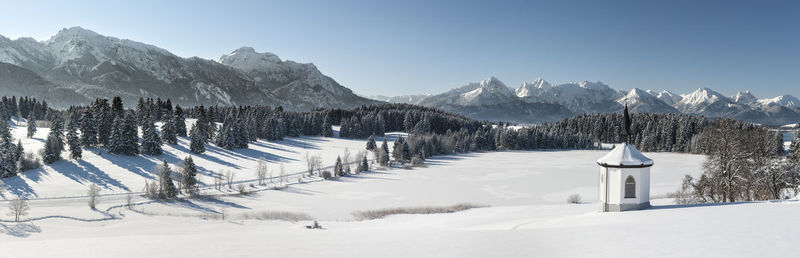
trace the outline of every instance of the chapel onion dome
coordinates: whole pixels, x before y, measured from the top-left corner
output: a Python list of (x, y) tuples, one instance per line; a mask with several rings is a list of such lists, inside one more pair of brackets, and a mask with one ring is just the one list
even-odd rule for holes
[(632, 145), (625, 143), (615, 145), (615, 148), (610, 152), (597, 160), (597, 162), (600, 166), (618, 168), (640, 168), (653, 166), (653, 160), (645, 156), (641, 153)]

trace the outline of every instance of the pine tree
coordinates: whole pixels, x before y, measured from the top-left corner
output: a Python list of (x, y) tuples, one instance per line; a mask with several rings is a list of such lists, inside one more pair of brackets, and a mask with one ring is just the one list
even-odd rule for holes
[(143, 154), (148, 155), (156, 156), (162, 154), (162, 150), (161, 145), (162, 144), (161, 140), (156, 132), (154, 124), (151, 117), (145, 117), (146, 121), (143, 123), (142, 134), (142, 142), (141, 146)]
[(407, 146), (403, 137), (398, 137), (394, 143), (393, 147), (392, 156), (394, 159), (402, 164), (407, 160), (404, 158), (408, 155), (404, 154), (407, 152)]
[(366, 150), (371, 151), (375, 150), (377, 147), (376, 143), (373, 136), (371, 135), (368, 139), (368, 141), (366, 145)]
[(36, 123), (35, 125), (35, 120), (33, 117), (32, 113), (28, 115), (27, 122), (27, 137), (29, 138), (33, 138), (34, 135), (37, 130)]
[(61, 159), (61, 153), (64, 148), (63, 136), (62, 135), (63, 123), (59, 117), (54, 117), (51, 121), (51, 130), (45, 142), (45, 147), (44, 151), (43, 160), (45, 163), (50, 164), (55, 162)]
[(195, 153), (201, 153), (205, 152), (205, 143), (206, 141), (205, 136), (200, 130), (198, 124), (194, 124), (196, 125), (193, 125), (190, 131), (190, 140), (191, 138), (190, 146), (190, 150)]
[(382, 166), (387, 166), (389, 163), (389, 158), (390, 156), (389, 151), (388, 144), (385, 137), (381, 146), (381, 153), (378, 157), (378, 163)]
[(241, 114), (237, 115), (234, 133), (235, 136), (234, 147), (242, 149), (248, 148), (249, 134), (246, 128), (244, 121)]
[(124, 133), (125, 127), (123, 117), (117, 116), (114, 120), (110, 136), (109, 142), (107, 145), (107, 150), (111, 153), (115, 154), (119, 154), (123, 152), (125, 137)]
[(4, 121), (0, 121), (0, 177), (8, 177), (16, 175), (17, 169), (17, 157), (18, 147), (12, 143), (12, 140), (7, 121), (3, 120)]
[(332, 137), (334, 136), (332, 126), (331, 124), (329, 115), (326, 115), (323, 122), (322, 127), (322, 131), (321, 135), (324, 137)]
[(342, 161), (340, 157), (338, 155), (336, 161), (334, 168), (334, 171), (335, 175), (340, 176), (345, 176), (342, 164)]
[(114, 116), (111, 112), (109, 104), (107, 99), (97, 99), (92, 106), (92, 110), (94, 114), (94, 119), (96, 124), (97, 136), (97, 144), (106, 145), (108, 144), (109, 139), (111, 132)]
[(112, 101), (111, 111), (112, 111), (114, 117), (122, 117), (123, 115), (124, 109), (122, 100), (120, 96), (115, 96)]
[(77, 160), (82, 158), (82, 149), (81, 145), (80, 140), (77, 134), (77, 126), (74, 122), (69, 124), (66, 137), (67, 142), (70, 152), (70, 158)]
[(177, 144), (177, 139), (175, 129), (174, 118), (173, 120), (171, 116), (169, 117), (165, 117), (165, 120), (161, 128), (161, 137), (163, 142), (168, 144), (173, 145)]
[(120, 153), (127, 155), (137, 155), (139, 152), (139, 143), (138, 128), (137, 123), (135, 119), (135, 114), (129, 111), (124, 117), (122, 131), (123, 135), (122, 148)]
[(359, 164), (357, 168), (357, 172), (364, 172), (369, 171), (369, 166), (368, 161), (366, 155), (364, 155), (361, 162)]
[(185, 115), (182, 108), (181, 109), (180, 105), (176, 105), (174, 114), (174, 118), (175, 132), (177, 136), (186, 137), (187, 137), (187, 133), (185, 119)]
[(169, 165), (166, 160), (162, 160), (164, 162), (156, 167), (156, 172), (159, 179), (159, 197), (163, 199), (170, 198), (177, 196), (178, 192), (175, 186), (171, 177), (172, 171)]
[(97, 143), (97, 137), (95, 127), (95, 122), (96, 122), (90, 109), (86, 108), (84, 111), (80, 119), (81, 143), (84, 147), (94, 147)]
[(198, 191), (197, 168), (191, 156), (184, 158), (183, 165), (181, 172), (182, 177), (181, 178), (181, 185), (183, 188), (184, 192), (190, 195), (195, 195)]
[(404, 116), (403, 123), (404, 131), (410, 133), (414, 128), (415, 123), (414, 122), (412, 117), (411, 112), (406, 112)]

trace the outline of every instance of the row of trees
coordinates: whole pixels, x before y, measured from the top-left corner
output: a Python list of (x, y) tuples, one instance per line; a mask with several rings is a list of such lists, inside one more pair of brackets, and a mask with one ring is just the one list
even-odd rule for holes
[(687, 175), (677, 196), (677, 202), (682, 203), (727, 202), (780, 199), (784, 196), (793, 196), (795, 190), (800, 184), (800, 175), (797, 170), (799, 163), (795, 157), (800, 157), (800, 141), (796, 144), (789, 156), (784, 155), (783, 141), (781, 136), (762, 127), (727, 118), (721, 118), (714, 121), (702, 132), (696, 136), (695, 145), (697, 152), (704, 153), (708, 156), (703, 164), (703, 173), (698, 179)]

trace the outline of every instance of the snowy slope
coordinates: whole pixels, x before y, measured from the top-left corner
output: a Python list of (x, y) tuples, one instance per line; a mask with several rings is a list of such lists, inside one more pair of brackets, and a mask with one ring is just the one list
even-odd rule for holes
[[(12, 257), (82, 257), (111, 254), (116, 257), (264, 257), (490, 257), (631, 257), (654, 256), (685, 257), (712, 257), (793, 256), (795, 249), (790, 230), (799, 226), (792, 214), (800, 212), (800, 203), (794, 201), (697, 206), (674, 206), (669, 200), (655, 199), (650, 210), (616, 213), (597, 213), (597, 166), (594, 161), (607, 151), (521, 151), (480, 153), (437, 157), (427, 161), (428, 167), (409, 170), (381, 170), (336, 180), (296, 184), (282, 190), (264, 190), (245, 196), (222, 196), (208, 200), (196, 199), (163, 203), (147, 203), (142, 199), (135, 200), (139, 204), (131, 210), (118, 206), (125, 203), (124, 197), (100, 199), (99, 211), (88, 210), (84, 199), (31, 201), (31, 217), (64, 215), (23, 224), (0, 222), (0, 245), (7, 246), (3, 254)], [(657, 163), (652, 169), (652, 193), (654, 198), (676, 190), (684, 174), (698, 175), (703, 156), (665, 153), (645, 153)], [(427, 205), (447, 205), (465, 201), (492, 206), (448, 214), (420, 215), (397, 215), (370, 221), (353, 221), (350, 212), (380, 208)], [(243, 216), (266, 211), (304, 212), (318, 220), (325, 230), (304, 229), (311, 221), (292, 222), (248, 219)], [(306, 138), (312, 149), (326, 151), (340, 139)], [(246, 153), (219, 151), (222, 159), (244, 164)], [(302, 150), (288, 142), (275, 142), (270, 151), (281, 156), (287, 155), (281, 149)], [(39, 182), (30, 182), (37, 190), (46, 184), (57, 185), (52, 174), (43, 174)], [(567, 195), (579, 193), (587, 204), (564, 204)], [(109, 171), (109, 176), (127, 184), (124, 173)], [(100, 158), (87, 161), (90, 165), (103, 166)], [(223, 211), (228, 219), (224, 221), (216, 219)], [(287, 167), (303, 161), (287, 160)]]

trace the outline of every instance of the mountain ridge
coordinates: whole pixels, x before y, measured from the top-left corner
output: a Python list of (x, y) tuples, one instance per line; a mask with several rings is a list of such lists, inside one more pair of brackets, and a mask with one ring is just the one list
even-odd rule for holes
[[(61, 91), (69, 91), (88, 99), (118, 95), (128, 104), (134, 104), (139, 97), (168, 98), (175, 103), (185, 105), (262, 105), (281, 106), (290, 110), (307, 110), (324, 107), (337, 108), (349, 108), (367, 104), (380, 103), (356, 95), (350, 90), (323, 74), (311, 63), (304, 64), (288, 60), (282, 60), (276, 55), (268, 52), (258, 53), (251, 47), (242, 47), (216, 60), (209, 60), (196, 57), (183, 58), (156, 46), (131, 40), (107, 36), (79, 27), (64, 28), (47, 40), (37, 41), (30, 38), (20, 38), (13, 40), (0, 36), (0, 62), (33, 72), (50, 83), (51, 88), (57, 88)], [(272, 66), (245, 66), (242, 62), (228, 56), (241, 54), (246, 51), (250, 56), (265, 57), (265, 62), (271, 62)], [(84, 99), (66, 100), (43, 96), (53, 107), (63, 107), (76, 104), (86, 104)], [(14, 92), (30, 86), (24, 80), (2, 85), (7, 92)]]

